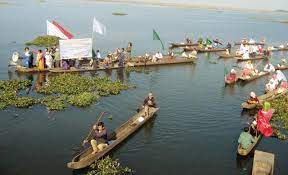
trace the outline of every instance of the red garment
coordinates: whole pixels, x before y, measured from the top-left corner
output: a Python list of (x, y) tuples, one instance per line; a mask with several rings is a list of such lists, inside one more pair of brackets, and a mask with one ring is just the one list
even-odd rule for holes
[(262, 111), (264, 110), (259, 110), (258, 114), (257, 125), (257, 130), (261, 132), (264, 136), (268, 137), (272, 135), (273, 133), (272, 127), (271, 126), (269, 122), (273, 114), (273, 110), (271, 108), (268, 112)]
[(281, 85), (281, 87), (287, 89), (288, 87), (288, 82), (282, 82)]
[(232, 73), (231, 73), (229, 74), (228, 75), (226, 79), (229, 81), (234, 82), (236, 81), (236, 74)]

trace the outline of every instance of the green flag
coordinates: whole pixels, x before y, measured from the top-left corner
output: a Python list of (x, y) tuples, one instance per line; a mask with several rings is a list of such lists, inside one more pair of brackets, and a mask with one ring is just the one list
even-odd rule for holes
[(206, 40), (206, 44), (209, 45), (213, 44), (212, 43), (212, 41), (211, 40), (207, 38)]
[(153, 40), (159, 40), (161, 44), (163, 51), (164, 49), (164, 45), (157, 32), (153, 29)]

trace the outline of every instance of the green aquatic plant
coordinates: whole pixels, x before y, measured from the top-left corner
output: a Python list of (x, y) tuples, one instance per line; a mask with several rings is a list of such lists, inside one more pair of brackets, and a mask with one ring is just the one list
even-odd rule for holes
[(0, 90), (5, 91), (17, 91), (25, 89), (30, 86), (32, 85), (32, 81), (28, 80), (0, 80)]
[(46, 35), (44, 36), (39, 36), (33, 40), (25, 43), (25, 44), (29, 46), (32, 45), (40, 47), (48, 47), (55, 46), (59, 45), (59, 42), (60, 38), (55, 36), (52, 36)]
[(272, 126), (274, 130), (274, 134), (280, 139), (286, 139), (288, 138), (286, 134), (284, 134), (283, 130), (284, 130), (288, 131), (288, 97), (286, 96), (282, 98), (278, 98), (271, 101), (271, 105), (275, 110), (275, 112), (271, 120), (272, 122)]
[(62, 95), (56, 96), (48, 95), (50, 96), (46, 96), (41, 99), (39, 99), (41, 104), (45, 105), (50, 111), (56, 111), (63, 110), (68, 106), (65, 103), (65, 102), (67, 98), (67, 96), (66, 95)]
[(117, 16), (124, 16), (129, 15), (127, 13), (119, 12), (113, 12), (112, 15)]
[(108, 156), (104, 158), (99, 160), (90, 166), (92, 169), (91, 171), (87, 172), (87, 174), (85, 175), (125, 175), (132, 174), (133, 172), (133, 170), (127, 167), (124, 167), (120, 164), (118, 159), (113, 160), (113, 159)]
[(69, 95), (67, 98), (67, 102), (72, 105), (75, 106), (81, 107), (85, 107), (90, 105), (95, 102), (99, 99), (99, 96), (93, 93), (89, 92), (83, 92), (83, 93), (75, 95)]
[(13, 104), (9, 104), (11, 105), (14, 105), (15, 107), (22, 108), (26, 108), (38, 103), (38, 101), (32, 97), (31, 97), (25, 96), (27, 97), (15, 97), (17, 98), (12, 101)]

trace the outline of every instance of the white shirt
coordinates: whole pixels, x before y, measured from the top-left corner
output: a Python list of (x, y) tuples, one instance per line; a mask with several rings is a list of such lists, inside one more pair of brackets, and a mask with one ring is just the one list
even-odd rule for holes
[(267, 72), (274, 72), (275, 70), (274, 66), (270, 63), (268, 64), (266, 64), (264, 68), (264, 71)]
[(96, 55), (97, 60), (98, 59), (101, 59), (102, 58), (100, 53), (99, 51)]
[(163, 58), (163, 57), (162, 53), (158, 53), (158, 51), (155, 55), (155, 57), (159, 59)]

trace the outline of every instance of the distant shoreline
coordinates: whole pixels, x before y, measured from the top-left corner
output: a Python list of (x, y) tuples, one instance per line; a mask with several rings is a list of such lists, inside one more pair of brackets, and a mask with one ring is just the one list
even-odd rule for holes
[(116, 3), (126, 4), (141, 5), (149, 5), (163, 7), (183, 8), (192, 9), (206, 9), (210, 10), (231, 11), (252, 12), (280, 12), (283, 10), (279, 10), (259, 9), (239, 8), (227, 6), (218, 6), (206, 4), (202, 3), (202, 4), (198, 3), (194, 3), (174, 2), (159, 2), (161, 1), (156, 2), (151, 0), (80, 0), (82, 1), (95, 3), (99, 2)]

